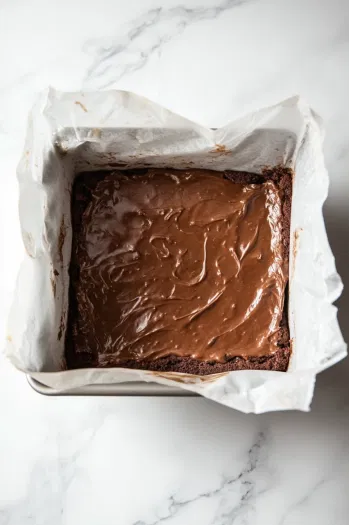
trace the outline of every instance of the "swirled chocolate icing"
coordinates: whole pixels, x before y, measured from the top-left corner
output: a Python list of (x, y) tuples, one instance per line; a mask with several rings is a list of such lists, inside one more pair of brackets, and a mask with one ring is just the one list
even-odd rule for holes
[(244, 360), (264, 358), (280, 352), (280, 327), (283, 318), (285, 290), (288, 277), (288, 259), (284, 254), (282, 195), (279, 185), (271, 179), (256, 183), (231, 182), (223, 173), (201, 170), (148, 169), (142, 172), (112, 172), (92, 175), (88, 193), (76, 191), (73, 218), (74, 233), (71, 270), (71, 313), (69, 317), (68, 352), (68, 365), (76, 366), (74, 355), (79, 366), (124, 366), (141, 364), (143, 368), (151, 363), (168, 358), (210, 363), (226, 363), (236, 357)]

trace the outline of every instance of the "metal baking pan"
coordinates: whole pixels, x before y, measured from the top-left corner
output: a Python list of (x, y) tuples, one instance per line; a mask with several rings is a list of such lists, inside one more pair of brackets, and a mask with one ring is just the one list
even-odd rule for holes
[(181, 397), (198, 397), (198, 394), (192, 392), (177, 388), (154, 383), (138, 382), (134, 382), (115, 384), (95, 384), (64, 391), (65, 392), (58, 391), (41, 383), (27, 374), (27, 379), (30, 386), (37, 392), (43, 395), (52, 396), (138, 396)]

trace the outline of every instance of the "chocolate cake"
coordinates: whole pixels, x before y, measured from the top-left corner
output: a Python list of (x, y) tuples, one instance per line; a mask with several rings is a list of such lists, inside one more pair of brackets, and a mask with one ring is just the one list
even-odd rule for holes
[(70, 272), (70, 298), (66, 347), (67, 368), (98, 367), (119, 367), (182, 372), (202, 375), (232, 370), (255, 369), (286, 371), (290, 355), (290, 341), (287, 318), (287, 290), (289, 257), (292, 172), (283, 166), (264, 170), (262, 175), (240, 172), (221, 172), (193, 169), (182, 170), (166, 169), (125, 170), (82, 173), (75, 180), (72, 197), (72, 220), (73, 236)]

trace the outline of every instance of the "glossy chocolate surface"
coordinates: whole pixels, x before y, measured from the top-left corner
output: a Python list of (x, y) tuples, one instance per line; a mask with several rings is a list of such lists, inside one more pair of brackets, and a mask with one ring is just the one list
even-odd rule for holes
[(117, 366), (129, 361), (153, 361), (170, 355), (202, 361), (222, 363), (236, 356), (246, 359), (274, 354), (278, 349), (280, 324), (283, 314), (287, 267), (283, 255), (282, 230), (282, 205), (279, 187), (271, 179), (257, 185), (232, 182), (220, 173), (204, 170), (149, 169), (144, 173), (109, 172), (98, 180), (74, 230), (72, 284), (74, 295), (74, 315), (70, 323), (74, 352), (91, 355), (91, 366)]

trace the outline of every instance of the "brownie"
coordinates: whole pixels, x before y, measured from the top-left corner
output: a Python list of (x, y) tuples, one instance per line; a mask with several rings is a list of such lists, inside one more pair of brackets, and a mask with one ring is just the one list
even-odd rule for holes
[(67, 368), (102, 367), (120, 367), (159, 371), (172, 371), (203, 375), (234, 370), (255, 369), (286, 371), (291, 353), (287, 314), (287, 295), (290, 237), (290, 223), (292, 188), (292, 170), (282, 166), (265, 169), (261, 175), (234, 171), (154, 169), (89, 172), (80, 174), (75, 179), (72, 195), (72, 221), (73, 237), (70, 270), (69, 314), (66, 341)]

